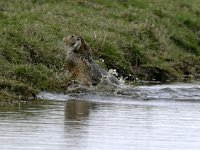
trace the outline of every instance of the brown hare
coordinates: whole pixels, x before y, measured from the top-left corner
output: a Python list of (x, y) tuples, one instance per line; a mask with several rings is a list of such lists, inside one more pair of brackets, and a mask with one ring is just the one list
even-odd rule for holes
[(102, 68), (98, 65), (92, 60), (91, 51), (90, 47), (87, 45), (82, 37), (72, 35), (72, 36), (64, 38), (64, 42), (66, 47), (66, 55), (67, 53), (66, 60), (66, 68), (69, 72), (70, 77), (73, 79), (77, 80), (83, 84), (84, 85), (90, 86), (91, 85), (98, 85), (98, 84), (106, 81), (107, 84), (112, 84), (119, 85), (119, 82), (117, 78), (110, 74), (104, 69)]

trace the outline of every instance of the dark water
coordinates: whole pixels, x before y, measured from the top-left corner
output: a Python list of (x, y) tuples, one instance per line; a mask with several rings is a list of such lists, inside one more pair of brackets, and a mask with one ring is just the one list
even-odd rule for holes
[(128, 150), (126, 149), (135, 150), (200, 150), (200, 84), (177, 84), (175, 85), (168, 85), (146, 86), (137, 87), (116, 92), (112, 94), (105, 93), (88, 93), (64, 95), (60, 94), (42, 93), (38, 96), (47, 99), (51, 99), (43, 102), (34, 102), (26, 104), (4, 105), (0, 105), (0, 150), (51, 150)]

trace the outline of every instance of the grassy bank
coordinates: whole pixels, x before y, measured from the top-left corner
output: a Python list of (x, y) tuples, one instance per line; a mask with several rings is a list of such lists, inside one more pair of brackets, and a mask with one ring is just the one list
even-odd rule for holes
[(113, 0), (37, 0), (0, 0), (0, 95), (0, 99), (8, 99), (12, 98), (17, 99), (22, 97), (33, 96), (37, 92), (41, 90), (57, 91), (64, 90), (67, 78), (64, 68), (64, 60), (65, 56), (63, 48), (62, 39), (66, 34), (77, 34), (83, 36), (91, 47), (93, 52), (93, 56), (97, 61), (103, 59), (104, 61), (103, 66), (107, 68), (115, 68), (123, 76), (131, 80), (139, 79), (144, 80), (155, 80), (163, 82), (180, 78), (184, 75), (195, 75), (200, 73), (200, 3), (196, 0)]

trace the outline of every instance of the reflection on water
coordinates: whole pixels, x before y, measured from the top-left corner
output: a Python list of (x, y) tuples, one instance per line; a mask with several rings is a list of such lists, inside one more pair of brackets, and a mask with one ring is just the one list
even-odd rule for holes
[(68, 100), (70, 101), (66, 102), (65, 107), (65, 118), (68, 122), (68, 120), (71, 121), (76, 121), (80, 120), (85, 117), (88, 117), (89, 115), (89, 111), (91, 104), (86, 101), (82, 101), (78, 100), (80, 101), (72, 100)]
[[(157, 99), (145, 100), (123, 99), (123, 97), (101, 96), (90, 96), (88, 100), (66, 99), (66, 101), (59, 101), (53, 100), (40, 103), (33, 103), (9, 105), (0, 105), (0, 149), (3, 150), (45, 150), (101, 150), (103, 149), (108, 150), (112, 149), (121, 150), (127, 149), (142, 150), (199, 150), (200, 144), (200, 102), (198, 98), (199, 87), (195, 87), (193, 90), (190, 88), (194, 95), (188, 100), (184, 97), (184, 101), (179, 99), (170, 101), (169, 97), (161, 100)], [(151, 93), (161, 94), (164, 98), (165, 94), (161, 91), (167, 92), (166, 91), (172, 92), (178, 89), (176, 88), (172, 91), (169, 89), (156, 89), (159, 87), (141, 87), (144, 89), (152, 89), (148, 91), (153, 98), (155, 96)], [(188, 93), (187, 89), (183, 89), (184, 92)], [(63, 96), (59, 95), (59, 100)]]

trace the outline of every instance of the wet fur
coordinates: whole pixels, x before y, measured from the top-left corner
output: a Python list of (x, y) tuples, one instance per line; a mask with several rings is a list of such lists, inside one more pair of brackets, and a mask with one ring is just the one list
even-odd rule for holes
[[(99, 84), (104, 76), (106, 77), (108, 74), (108, 72), (93, 62), (91, 55), (91, 51), (90, 47), (86, 44), (83, 38), (76, 36), (71, 36), (69, 37), (64, 38), (64, 42), (65, 42), (67, 56), (66, 59), (66, 68), (69, 72), (70, 78), (75, 79), (79, 81), (84, 85), (90, 86), (91, 85), (95, 85)], [(119, 84), (117, 78), (113, 76), (111, 76), (109, 81), (108, 84), (110, 83)]]

